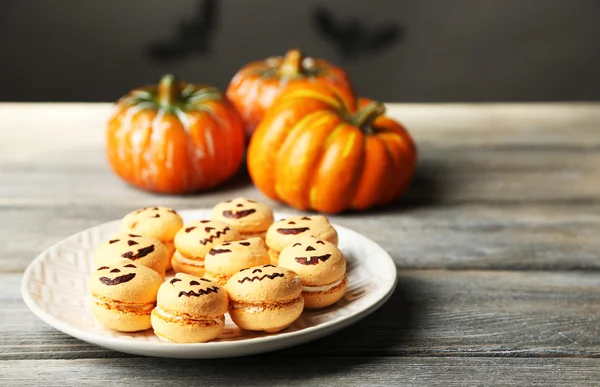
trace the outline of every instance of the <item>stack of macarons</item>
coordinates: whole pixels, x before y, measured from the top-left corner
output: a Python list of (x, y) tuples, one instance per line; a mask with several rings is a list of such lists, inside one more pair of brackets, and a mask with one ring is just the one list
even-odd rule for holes
[(175, 210), (165, 207), (152, 207), (135, 210), (124, 217), (119, 231), (97, 247), (93, 259), (96, 270), (89, 276), (88, 287), (91, 297), (91, 309), (98, 322), (111, 329), (130, 332), (153, 328), (155, 334), (164, 341), (185, 343), (209, 341), (219, 336), (224, 326), (226, 312), (241, 329), (272, 333), (285, 329), (297, 319), (305, 308), (323, 308), (334, 304), (345, 295), (347, 284), (345, 257), (337, 247), (338, 234), (325, 216), (297, 216), (275, 221), (271, 207), (254, 200), (240, 197), (219, 203), (213, 208), (209, 219), (198, 219), (185, 223)]

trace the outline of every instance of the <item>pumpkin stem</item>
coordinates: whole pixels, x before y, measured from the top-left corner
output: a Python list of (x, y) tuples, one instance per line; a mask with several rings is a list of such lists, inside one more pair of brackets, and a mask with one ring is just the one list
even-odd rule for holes
[(280, 65), (279, 70), (280, 75), (285, 76), (291, 77), (299, 75), (303, 72), (303, 65), (302, 65), (304, 57), (302, 53), (299, 49), (292, 49), (287, 52)]
[(165, 107), (170, 106), (177, 103), (179, 99), (180, 95), (180, 90), (179, 83), (173, 75), (167, 74), (162, 77), (158, 86), (158, 94), (157, 98), (160, 105)]
[(384, 104), (379, 102), (373, 101), (364, 107), (358, 110), (355, 114), (352, 120), (354, 125), (358, 127), (368, 134), (371, 134), (375, 133), (372, 126), (374, 120), (378, 117), (384, 114), (386, 109)]

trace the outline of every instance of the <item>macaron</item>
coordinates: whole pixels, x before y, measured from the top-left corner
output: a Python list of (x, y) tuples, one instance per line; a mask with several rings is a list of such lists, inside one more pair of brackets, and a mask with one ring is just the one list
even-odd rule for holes
[(344, 295), (347, 289), (346, 260), (340, 249), (333, 243), (309, 236), (303, 238), (284, 248), (279, 257), (279, 265), (293, 271), (299, 275), (302, 281), (303, 290), (302, 294), (305, 302), (305, 308), (321, 308), (329, 306), (340, 300)]
[(270, 260), (266, 247), (263, 241), (260, 237), (253, 237), (248, 239), (240, 241), (225, 242), (215, 246), (209, 251), (205, 258), (206, 277), (213, 280), (223, 286), (225, 286), (230, 277), (245, 268), (269, 264)]
[[(127, 233), (152, 237), (161, 241), (167, 250), (168, 254), (172, 256), (175, 250), (173, 240), (176, 233), (180, 230), (183, 225), (183, 221), (179, 214), (173, 209), (166, 207), (149, 207), (136, 210), (128, 214), (122, 219), (121, 226), (121, 231)], [(167, 270), (171, 268), (170, 260), (167, 266)]]
[(223, 222), (233, 227), (240, 232), (242, 238), (245, 239), (253, 237), (260, 237), (264, 239), (268, 228), (274, 221), (274, 216), (272, 210), (268, 205), (249, 199), (243, 197), (239, 197), (234, 199), (225, 201), (218, 204), (214, 207), (210, 216), (212, 220)]
[(136, 234), (118, 233), (113, 237), (99, 245), (94, 252), (94, 263), (95, 267), (115, 265), (127, 263), (137, 263), (153, 269), (163, 277), (171, 258), (163, 244), (158, 240), (154, 238)]
[(209, 341), (217, 337), (221, 332), (224, 326), (224, 314), (228, 308), (228, 300), (227, 293), (215, 283), (207, 279), (183, 273), (177, 273), (174, 278), (163, 283), (158, 290), (157, 305), (152, 312), (151, 321), (155, 334), (164, 341), (180, 343), (196, 343)]
[(204, 261), (207, 254), (213, 247), (224, 242), (232, 241), (241, 239), (239, 232), (230, 226), (222, 222), (207, 220), (197, 220), (186, 224), (175, 236), (174, 242), (176, 249), (172, 261), (172, 266), (175, 272), (182, 272), (199, 276), (203, 276), (205, 272)]
[(230, 300), (229, 313), (234, 323), (242, 329), (256, 331), (265, 331), (271, 333), (281, 331), (293, 323), (302, 313), (304, 306), (304, 300), (302, 296), (302, 285), (300, 277), (295, 273), (287, 269), (268, 264), (244, 269), (232, 276), (227, 283), (226, 288)]
[(131, 263), (127, 263), (120, 265), (106, 265), (98, 267), (88, 278), (88, 289), (91, 296), (90, 308), (94, 316), (102, 325), (118, 331), (131, 332), (145, 330), (151, 327), (151, 321), (150, 316), (156, 302), (157, 292), (163, 281), (162, 277), (155, 271), (142, 265)]
[(266, 241), (272, 264), (277, 265), (280, 252), (288, 245), (305, 236), (313, 236), (337, 245), (338, 241), (338, 236), (336, 231), (329, 221), (327, 217), (319, 215), (313, 216), (296, 216), (280, 220), (272, 224), (269, 228), (266, 235)]

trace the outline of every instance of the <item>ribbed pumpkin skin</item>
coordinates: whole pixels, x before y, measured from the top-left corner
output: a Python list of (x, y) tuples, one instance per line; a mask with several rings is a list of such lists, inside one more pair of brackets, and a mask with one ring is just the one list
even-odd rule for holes
[(209, 86), (188, 84), (183, 82), (173, 81), (166, 90), (171, 96), (161, 95), (160, 89), (163, 84), (136, 89), (119, 100), (109, 121), (106, 135), (108, 160), (115, 173), (125, 181), (144, 190), (172, 194), (178, 194), (202, 190), (217, 186), (232, 176), (238, 169), (242, 160), (245, 146), (243, 123), (235, 109), (218, 90)]
[(246, 65), (234, 75), (226, 91), (226, 96), (234, 105), (240, 113), (246, 125), (246, 134), (250, 136), (263, 118), (266, 111), (287, 85), (299, 82), (322, 83), (338, 89), (338, 93), (349, 96), (353, 96), (353, 89), (348, 76), (344, 70), (323, 59), (304, 58), (298, 50), (290, 50), (285, 57), (274, 57), (261, 61), (252, 62)]
[[(382, 115), (381, 105), (366, 99), (355, 100), (339, 94), (334, 89), (318, 84), (309, 85), (305, 83), (291, 86), (278, 98), (256, 130), (250, 142), (247, 157), (248, 170), (255, 185), (268, 197), (284, 202), (299, 210), (314, 210), (326, 213), (336, 213), (351, 209), (362, 210), (389, 203), (401, 195), (409, 184), (415, 168), (417, 151), (414, 142), (406, 130), (400, 123)], [(368, 125), (357, 127), (355, 118), (360, 114)], [(376, 111), (371, 108), (358, 112), (357, 107), (368, 107), (380, 109)]]

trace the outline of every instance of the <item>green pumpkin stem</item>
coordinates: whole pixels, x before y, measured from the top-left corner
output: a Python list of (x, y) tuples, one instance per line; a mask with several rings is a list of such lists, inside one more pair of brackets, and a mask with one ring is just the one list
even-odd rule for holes
[(175, 104), (179, 101), (181, 89), (178, 81), (173, 75), (167, 74), (162, 77), (158, 86), (158, 94), (157, 98), (160, 105), (165, 107), (170, 106)]
[(368, 134), (372, 134), (375, 133), (372, 125), (374, 120), (385, 113), (386, 109), (384, 104), (379, 102), (373, 101), (364, 107), (359, 109), (355, 114), (352, 120), (353, 124)]
[(287, 52), (280, 65), (279, 70), (280, 75), (291, 77), (296, 76), (303, 73), (303, 65), (302, 65), (304, 57), (302, 53), (299, 49), (292, 49)]

